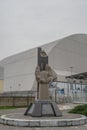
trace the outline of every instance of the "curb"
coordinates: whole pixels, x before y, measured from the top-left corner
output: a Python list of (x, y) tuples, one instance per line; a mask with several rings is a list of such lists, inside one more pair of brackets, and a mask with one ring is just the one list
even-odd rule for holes
[(0, 123), (2, 124), (14, 126), (25, 127), (61, 127), (72, 126), (76, 126), (83, 125), (87, 123), (87, 117), (83, 115), (82, 114), (80, 118), (70, 119), (57, 119), (59, 118), (55, 119), (49, 119), (51, 118), (47, 119), (41, 119), (35, 120), (37, 119), (31, 120), (19, 119), (15, 119), (9, 118), (6, 116), (11, 114), (6, 114), (8, 115), (2, 115), (0, 118)]

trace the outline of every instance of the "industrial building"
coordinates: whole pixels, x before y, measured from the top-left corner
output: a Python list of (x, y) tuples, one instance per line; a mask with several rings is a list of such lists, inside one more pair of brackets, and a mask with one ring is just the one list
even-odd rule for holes
[[(82, 73), (87, 72), (87, 34), (75, 34), (68, 36), (59, 40), (54, 41), (44, 45), (40, 46), (47, 54), (49, 58), (49, 64), (56, 73), (58, 77), (58, 83), (57, 87), (64, 89), (65, 89), (66, 93), (70, 92), (68, 91), (74, 92), (86, 89), (87, 80), (86, 79), (81, 81), (81, 79), (72, 79), (71, 77), (67, 78), (67, 76), (69, 76)], [(19, 91), (23, 91), (36, 90), (35, 73), (35, 69), (37, 65), (37, 57), (38, 59), (37, 52), (37, 48), (33, 48), (33, 49), (28, 50), (15, 55), (10, 56), (0, 61), (0, 92)], [(67, 83), (71, 83), (71, 81), (74, 86), (72, 90), (72, 86)], [(66, 89), (64, 88), (68, 88), (68, 90)]]

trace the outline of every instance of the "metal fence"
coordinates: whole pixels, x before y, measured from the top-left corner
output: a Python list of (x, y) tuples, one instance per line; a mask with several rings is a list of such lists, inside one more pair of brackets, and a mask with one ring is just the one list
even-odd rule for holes
[[(82, 102), (86, 103), (87, 101), (87, 85), (85, 84), (86, 85), (82, 84), (76, 84), (68, 82), (54, 82), (50, 84), (49, 87), (49, 93), (50, 99), (58, 103), (65, 103), (76, 102), (80, 102), (84, 103)], [(11, 97), (35, 97), (35, 99), (37, 99), (37, 95), (40, 93), (36, 91), (9, 91), (11, 92), (6, 92), (2, 94), (0, 94), (0, 97), (8, 97), (6, 96)]]
[(85, 84), (79, 84), (67, 82), (55, 82), (51, 84), (50, 87), (50, 95), (52, 99), (59, 103), (64, 102), (76, 102), (87, 103), (87, 85)]

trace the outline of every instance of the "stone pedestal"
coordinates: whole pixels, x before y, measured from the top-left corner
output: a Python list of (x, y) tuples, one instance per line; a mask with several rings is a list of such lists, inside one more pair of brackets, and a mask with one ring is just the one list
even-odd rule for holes
[(29, 115), (33, 117), (43, 117), (46, 116), (44, 117), (54, 116), (58, 117), (62, 116), (62, 114), (58, 107), (56, 103), (49, 100), (38, 100), (36, 101), (32, 104), (30, 104), (26, 111), (24, 115)]

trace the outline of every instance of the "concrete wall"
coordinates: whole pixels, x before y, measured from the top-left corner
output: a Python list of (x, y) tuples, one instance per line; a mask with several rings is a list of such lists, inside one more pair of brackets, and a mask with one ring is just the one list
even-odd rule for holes
[(32, 102), (34, 102), (35, 98), (33, 97), (0, 97), (0, 106), (27, 106)]

